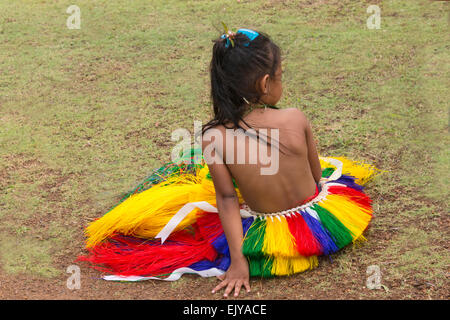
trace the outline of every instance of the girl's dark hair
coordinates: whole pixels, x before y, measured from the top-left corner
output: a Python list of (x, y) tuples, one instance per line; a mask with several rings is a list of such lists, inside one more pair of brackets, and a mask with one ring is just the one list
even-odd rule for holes
[(236, 33), (233, 39), (234, 47), (230, 42), (226, 48), (227, 39), (217, 38), (214, 42), (212, 58), (210, 63), (211, 93), (214, 115), (213, 119), (203, 126), (202, 134), (208, 129), (217, 125), (224, 125), (231, 122), (235, 128), (241, 128), (238, 121), (242, 121), (247, 125), (242, 118), (244, 112), (248, 106), (244, 98), (251, 103), (260, 103), (261, 94), (257, 88), (257, 83), (264, 75), (269, 74), (269, 77), (273, 78), (280, 63), (281, 59), (281, 50), (267, 35), (258, 31), (259, 35), (251, 41), (245, 34), (240, 33)]

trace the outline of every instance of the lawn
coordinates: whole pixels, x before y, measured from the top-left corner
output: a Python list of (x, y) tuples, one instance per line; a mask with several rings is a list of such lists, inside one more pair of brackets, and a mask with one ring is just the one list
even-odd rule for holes
[[(350, 0), (296, 1), (180, 1), (168, 0), (102, 1), (104, 0), (0, 1), (0, 299), (221, 299), (220, 295), (212, 296), (210, 292), (217, 280), (188, 275), (174, 283), (150, 281), (135, 283), (108, 282), (100, 279), (100, 273), (74, 261), (83, 252), (84, 230), (88, 223), (106, 212), (155, 168), (167, 161), (176, 142), (171, 140), (171, 132), (179, 127), (193, 131), (194, 121), (206, 122), (211, 116), (208, 67), (213, 39), (221, 34), (215, 28), (223, 19), (232, 30), (247, 26), (268, 33), (283, 50), (284, 94), (278, 106), (300, 108), (311, 121), (321, 156), (344, 156), (371, 163), (386, 171), (366, 186), (366, 192), (373, 199), (374, 219), (365, 235), (368, 241), (358, 248), (350, 246), (329, 258), (321, 258), (317, 269), (293, 276), (267, 280), (251, 279), (252, 292), (240, 297), (252, 299), (449, 299), (449, 200), (449, 37), (450, 3), (443, 1), (354, 1)], [(377, 264), (382, 272), (381, 289), (369, 290), (366, 285), (367, 267)], [(81, 10), (81, 29), (68, 29), (66, 8), (75, 3)], [(81, 268), (81, 289), (67, 289), (67, 267), (74, 264)], [(368, 29), (366, 22), (371, 14), (366, 12), (368, 5), (379, 5), (381, 21), (380, 29)]]

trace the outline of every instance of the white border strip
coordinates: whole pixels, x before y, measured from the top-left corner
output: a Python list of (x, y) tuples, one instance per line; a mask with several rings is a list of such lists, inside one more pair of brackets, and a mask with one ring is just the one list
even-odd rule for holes
[(126, 276), (108, 275), (103, 277), (104, 280), (111, 281), (128, 281), (135, 282), (137, 281), (152, 280), (175, 281), (179, 279), (182, 275), (186, 273), (191, 274), (196, 274), (202, 277), (210, 277), (223, 275), (225, 271), (215, 268), (211, 268), (206, 270), (198, 271), (187, 267), (183, 267), (173, 271), (169, 276), (165, 278), (155, 277), (130, 276)]

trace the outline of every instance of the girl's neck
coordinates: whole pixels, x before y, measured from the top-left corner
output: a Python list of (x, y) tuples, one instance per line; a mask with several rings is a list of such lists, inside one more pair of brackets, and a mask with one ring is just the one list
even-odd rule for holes
[(264, 110), (268, 108), (275, 109), (280, 109), (276, 106), (270, 105), (262, 103), (258, 104), (249, 104), (244, 112), (244, 116), (247, 115), (253, 111), (253, 110), (258, 109), (264, 109)]

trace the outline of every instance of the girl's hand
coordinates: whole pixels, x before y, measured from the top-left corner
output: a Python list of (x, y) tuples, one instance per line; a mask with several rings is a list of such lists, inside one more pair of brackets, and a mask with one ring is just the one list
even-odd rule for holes
[(234, 288), (235, 291), (234, 296), (237, 297), (239, 293), (242, 286), (245, 286), (247, 292), (250, 292), (249, 277), (249, 269), (248, 262), (244, 255), (232, 261), (229, 268), (225, 274), (217, 277), (223, 281), (213, 289), (212, 294), (225, 287), (224, 297), (228, 297)]

